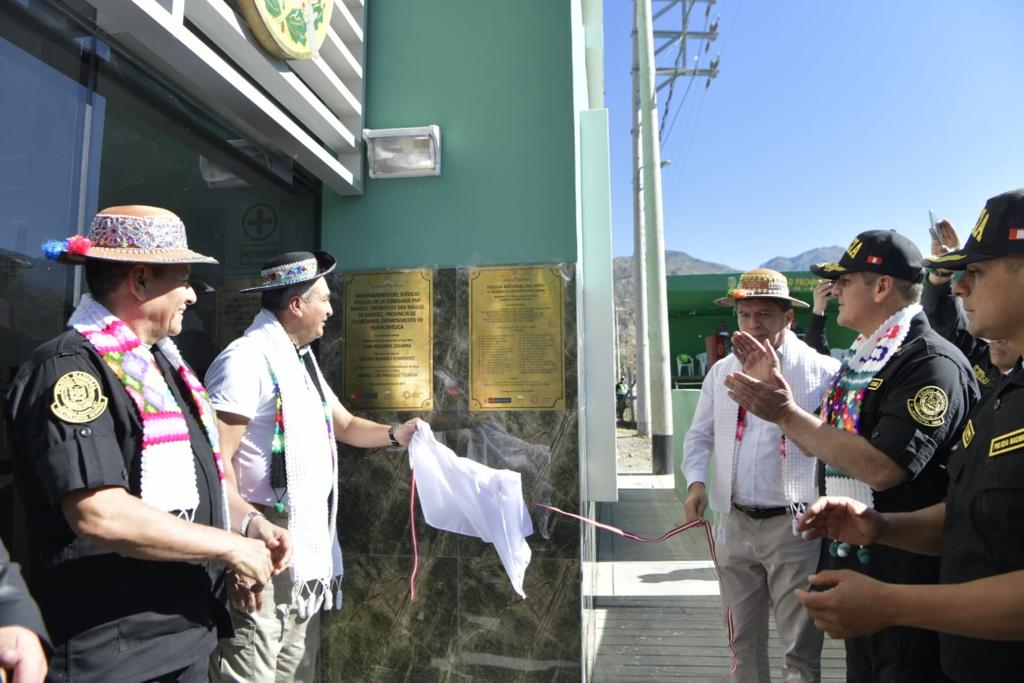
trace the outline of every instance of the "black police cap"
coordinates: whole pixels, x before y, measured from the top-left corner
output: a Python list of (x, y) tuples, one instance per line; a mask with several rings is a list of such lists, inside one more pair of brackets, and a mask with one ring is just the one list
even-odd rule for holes
[(962, 270), (970, 263), (992, 259), (1013, 254), (1024, 254), (1024, 188), (997, 195), (988, 200), (967, 240), (961, 249), (939, 256), (929, 258), (925, 260), (925, 266), (950, 270)]
[(911, 240), (893, 230), (873, 230), (861, 233), (855, 237), (837, 263), (824, 263), (811, 266), (810, 270), (821, 277), (834, 280), (846, 273), (863, 272), (872, 272), (918, 283), (922, 278), (923, 273), (921, 252)]

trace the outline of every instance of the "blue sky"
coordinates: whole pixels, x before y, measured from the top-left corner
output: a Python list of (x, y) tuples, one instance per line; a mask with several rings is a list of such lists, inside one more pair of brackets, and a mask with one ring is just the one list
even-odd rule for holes
[[(672, 162), (663, 172), (666, 248), (746, 270), (776, 256), (793, 256), (812, 247), (847, 244), (860, 230), (897, 228), (928, 250), (928, 209), (951, 220), (962, 236), (968, 233), (988, 197), (1024, 184), (1024, 3), (1013, 0), (891, 0), (869, 3), (834, 0), (718, 0), (710, 17), (721, 16), (718, 39), (701, 62), (721, 53), (720, 76), (705, 90), (703, 77), (695, 81), (662, 148), (662, 158)], [(630, 88), (632, 0), (605, 0), (605, 88), (610, 117), (614, 255), (633, 254)], [(669, 118), (670, 123), (688, 80), (678, 79)], [(693, 11), (691, 29), (704, 25), (703, 4)], [(659, 114), (667, 91), (659, 92)]]

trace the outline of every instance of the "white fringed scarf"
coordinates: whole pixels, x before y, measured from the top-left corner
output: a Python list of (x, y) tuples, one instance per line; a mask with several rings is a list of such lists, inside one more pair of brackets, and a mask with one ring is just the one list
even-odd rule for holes
[[(184, 416), (150, 350), (127, 325), (89, 295), (84, 294), (67, 324), (84, 336), (119, 380), (139, 412), (143, 431), (140, 468), (140, 498), (149, 505), (193, 522), (199, 499), (193, 449)], [(213, 453), (221, 486), (222, 526), (227, 529), (230, 521), (215, 413), (204, 387), (184, 361), (171, 339), (166, 337), (156, 343), (168, 361), (188, 387)]]
[[(264, 309), (257, 314), (244, 336), (256, 340), (276, 378), (282, 399), (287, 482), (288, 528), (292, 538), (293, 552), (291, 569), (294, 586), (292, 599), (301, 620), (307, 618), (320, 609), (340, 609), (342, 600), (341, 585), (343, 570), (341, 550), (337, 535), (338, 484), (337, 449), (332, 423), (331, 406), (325, 406), (294, 345), (274, 314)], [(316, 359), (311, 356), (320, 386), (327, 386)], [(324, 503), (330, 500), (329, 516), (324, 514)]]
[[(913, 304), (894, 313), (887, 319), (869, 336), (858, 335), (845, 356), (841, 367), (832, 380), (822, 402), (822, 419), (839, 429), (859, 434), (862, 404), (870, 382), (892, 359), (909, 332), (912, 318), (923, 309), (920, 304)], [(863, 503), (869, 507), (873, 507), (873, 491), (869, 485), (851, 477), (840, 470), (826, 465), (825, 470), (826, 495), (850, 497)]]
[[(715, 471), (709, 496), (709, 505), (719, 516), (717, 532), (721, 538), (731, 506), (738, 445), (736, 434), (739, 405), (729, 397), (727, 388), (719, 380), (712, 389), (714, 393), (714, 445)], [(787, 331), (786, 337), (780, 350), (780, 372), (790, 386), (795, 403), (804, 410), (813, 411), (818, 408), (828, 379), (839, 365), (838, 361), (818, 353), (797, 338), (791, 331)], [(786, 440), (784, 449), (780, 447), (777, 454), (781, 461), (784, 496), (795, 512), (800, 505), (808, 503), (817, 498), (815, 482), (815, 458), (806, 456), (792, 440)], [(738, 359), (731, 354), (718, 363), (724, 364), (720, 378), (742, 369)], [(781, 443), (782, 432), (775, 427)], [(745, 420), (757, 419), (748, 413)]]

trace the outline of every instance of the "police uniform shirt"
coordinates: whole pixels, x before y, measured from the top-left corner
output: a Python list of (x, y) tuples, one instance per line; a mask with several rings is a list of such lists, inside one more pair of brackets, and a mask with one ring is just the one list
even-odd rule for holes
[[(224, 568), (218, 564), (142, 561), (113, 553), (74, 535), (61, 512), (60, 498), (73, 491), (118, 485), (139, 496), (142, 431), (141, 418), (121, 383), (86, 339), (71, 329), (37, 349), (31, 361), (21, 368), (8, 395), (8, 424), (15, 455), (15, 483), (29, 523), (29, 581), (57, 649), (50, 670), (55, 675), (68, 674), (72, 680), (139, 680), (182, 668), (208, 655), (215, 644), (215, 625), (230, 632), (230, 623), (223, 601)], [(153, 347), (155, 358), (185, 418), (193, 446), (200, 503), (193, 519), (200, 524), (222, 527), (221, 486), (212, 450), (199, 422), (196, 409), (186, 386), (157, 348)], [(89, 378), (79, 384), (94, 391), (78, 400), (79, 414), (68, 414), (59, 381), (73, 372), (86, 373)]]
[[(941, 583), (960, 583), (1024, 569), (1024, 415), (1024, 378), (1018, 361), (1017, 368), (988, 391), (963, 428), (959, 445), (951, 455), (949, 465), (950, 482), (946, 505), (941, 576)], [(1019, 661), (1024, 642), (994, 641), (941, 634), (942, 667), (950, 678), (958, 683), (1004, 682), (1023, 678)]]
[[(932, 330), (925, 316), (920, 313), (913, 317), (907, 337), (894, 356), (870, 382), (861, 407), (860, 435), (910, 473), (906, 481), (887, 490), (874, 492), (874, 507), (883, 512), (898, 512), (920, 509), (941, 501), (945, 495), (948, 481), (945, 470), (946, 459), (969, 409), (977, 399), (978, 393), (973, 374), (962, 354), (949, 342)], [(824, 494), (824, 469), (819, 462), (819, 487)]]
[[(862, 405), (860, 435), (910, 473), (907, 480), (887, 490), (874, 492), (874, 507), (882, 512), (895, 512), (922, 509), (943, 500), (947, 487), (946, 461), (969, 409), (977, 398), (976, 382), (963, 354), (933, 330), (922, 312), (912, 318), (910, 330), (901, 347), (870, 383)], [(936, 632), (895, 626), (867, 637), (846, 640), (847, 681), (898, 681), (902, 683), (930, 683), (941, 678)], [(824, 554), (824, 568), (854, 570), (890, 583), (937, 583), (939, 575), (939, 558), (912, 553), (882, 545), (872, 545), (868, 564), (862, 564), (854, 552), (845, 559)], [(819, 465), (819, 483), (824, 489), (824, 468)]]

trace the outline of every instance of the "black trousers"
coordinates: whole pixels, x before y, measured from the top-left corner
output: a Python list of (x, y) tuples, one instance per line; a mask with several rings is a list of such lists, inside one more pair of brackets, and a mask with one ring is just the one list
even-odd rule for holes
[[(945, 683), (948, 679), (942, 674), (938, 632), (906, 627), (893, 627), (869, 636), (845, 640), (848, 683)], [(822, 567), (829, 569), (848, 569), (866, 574), (883, 582), (907, 584), (938, 584), (939, 558), (921, 555), (878, 545), (870, 546), (871, 559), (867, 565), (861, 565), (854, 554), (846, 558), (833, 558), (826, 552), (830, 542), (826, 541), (823, 545)]]
[(905, 627), (894, 627), (866, 637), (845, 640), (847, 672), (846, 683), (945, 683), (948, 679), (942, 674), (939, 653), (938, 636), (937, 632)]

